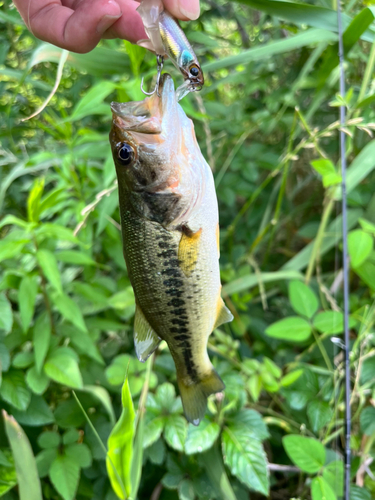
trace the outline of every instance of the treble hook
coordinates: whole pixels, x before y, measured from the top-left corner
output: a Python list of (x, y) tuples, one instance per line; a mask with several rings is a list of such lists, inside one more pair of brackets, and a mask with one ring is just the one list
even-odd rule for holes
[(149, 96), (154, 95), (155, 91), (160, 98), (159, 90), (159, 86), (161, 74), (163, 67), (164, 62), (164, 58), (163, 56), (158, 54), (157, 57), (157, 77), (155, 86), (153, 91), (151, 92), (146, 92), (143, 88), (143, 83), (144, 79), (142, 76), (141, 86), (141, 90), (145, 95)]

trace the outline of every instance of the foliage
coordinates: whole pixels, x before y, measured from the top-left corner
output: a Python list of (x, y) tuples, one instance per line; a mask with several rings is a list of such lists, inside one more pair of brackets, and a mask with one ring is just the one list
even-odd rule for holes
[[(226, 386), (225, 393), (210, 397), (207, 416), (197, 429), (184, 420), (172, 358), (164, 344), (146, 366), (135, 360), (132, 331), (135, 303), (122, 253), (114, 167), (109, 148), (110, 100), (126, 101), (144, 98), (140, 90), (140, 75), (155, 76), (155, 56), (120, 40), (105, 40), (91, 54), (74, 55), (40, 42), (29, 33), (8, 0), (0, 2), (0, 161), (1, 173), (0, 196), (0, 325), (1, 405), (22, 426), (25, 443), (31, 442), (44, 499), (112, 500), (134, 494), (138, 499), (229, 500), (252, 498), (334, 500), (342, 497), (344, 425), (342, 335), (341, 201), (337, 105), (346, 105), (348, 215), (351, 295), (350, 308), (353, 429), (351, 439), (353, 454), (351, 499), (366, 500), (375, 497), (374, 357), (375, 231), (375, 140), (371, 139), (374, 126), (374, 8), (360, 2), (347, 2), (344, 12), (347, 95), (338, 95), (337, 16), (328, 0), (305, 3), (244, 0), (236, 2), (203, 1), (201, 18), (184, 26), (204, 66), (207, 83), (201, 93), (187, 96), (181, 105), (194, 120), (198, 141), (214, 172), (220, 209), (222, 293), (236, 320), (210, 336), (210, 355)], [(12, 436), (4, 434), (8, 416), (0, 427), (0, 496), (7, 500), (22, 497), (23, 484)], [(60, 86), (45, 111), (28, 121), (22, 122), (43, 104), (55, 82), (58, 63), (62, 72)], [(178, 82), (179, 78), (169, 61), (165, 65)], [(120, 469), (106, 474), (113, 464)], [(29, 447), (28, 464), (34, 464)]]

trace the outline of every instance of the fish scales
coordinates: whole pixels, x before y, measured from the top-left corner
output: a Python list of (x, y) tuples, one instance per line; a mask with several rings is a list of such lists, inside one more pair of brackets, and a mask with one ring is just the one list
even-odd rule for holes
[[(192, 124), (176, 101), (173, 83), (169, 75), (163, 75), (161, 83), (161, 97), (155, 95), (140, 103), (112, 104), (114, 123), (111, 133), (111, 141), (118, 179), (123, 246), (129, 277), (134, 290), (137, 306), (135, 322), (135, 348), (140, 360), (145, 361), (162, 339), (166, 341), (176, 365), (177, 377), (185, 414), (188, 420), (196, 425), (203, 418), (209, 394), (223, 390), (224, 385), (212, 366), (207, 353), (207, 340), (216, 325), (232, 319), (221, 298), (218, 239), (218, 210), (212, 172), (199, 150)], [(124, 149), (131, 148), (132, 161), (124, 165), (121, 156), (128, 157)]]

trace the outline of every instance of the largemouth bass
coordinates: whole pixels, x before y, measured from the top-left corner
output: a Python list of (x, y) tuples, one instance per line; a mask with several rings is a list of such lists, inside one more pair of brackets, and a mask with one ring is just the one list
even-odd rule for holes
[(219, 267), (219, 233), (217, 201), (211, 169), (203, 157), (196, 140), (193, 123), (178, 104), (172, 79), (169, 74), (162, 74), (159, 90), (160, 96), (156, 93), (140, 102), (112, 103), (113, 121), (110, 139), (118, 181), (120, 210), (124, 255), (130, 280), (137, 300), (134, 327), (135, 350), (139, 360), (144, 362), (157, 347), (162, 339), (166, 341), (176, 366), (178, 384), (186, 419), (197, 426), (205, 414), (208, 395), (224, 390), (224, 384), (212, 366), (207, 353), (207, 340), (213, 329), (234, 318), (222, 300)]

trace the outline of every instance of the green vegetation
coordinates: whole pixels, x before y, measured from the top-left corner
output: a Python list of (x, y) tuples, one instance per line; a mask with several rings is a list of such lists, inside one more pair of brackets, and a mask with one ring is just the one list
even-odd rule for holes
[[(348, 210), (351, 296), (350, 307), (353, 430), (351, 444), (353, 452), (351, 500), (369, 500), (375, 497), (375, 342), (374, 337), (375, 251), (375, 158), (374, 121), (375, 8), (354, 0), (344, 4), (347, 95), (338, 95), (338, 64), (335, 2), (317, 0), (308, 4), (272, 0), (231, 2), (204, 0), (200, 19), (184, 26), (203, 64), (207, 82), (202, 92), (182, 100), (183, 109), (194, 119), (198, 141), (214, 172), (220, 210), (223, 295), (236, 319), (210, 336), (210, 355), (227, 388), (224, 395), (211, 396), (206, 417), (199, 427), (189, 426), (183, 416), (172, 358), (164, 344), (146, 365), (135, 360), (132, 331), (135, 303), (122, 254), (115, 173), (108, 140), (111, 119), (109, 102), (141, 99), (140, 78), (145, 75), (150, 86), (155, 75), (155, 56), (122, 40), (107, 40), (88, 55), (71, 54), (36, 40), (26, 29), (9, 0), (0, 0), (0, 158), (1, 174), (0, 197), (0, 406), (5, 409), (0, 426), (0, 496), (6, 500), (48, 499), (57, 500), (111, 500), (129, 498), (143, 500), (238, 500), (268, 498), (275, 500), (339, 500), (343, 491), (342, 453), (344, 440), (343, 361), (340, 339), (343, 329), (338, 105), (344, 103), (347, 109)], [(60, 83), (47, 108), (35, 118), (22, 122), (43, 104), (58, 78)], [(168, 61), (166, 67), (180, 83), (181, 78)]]

